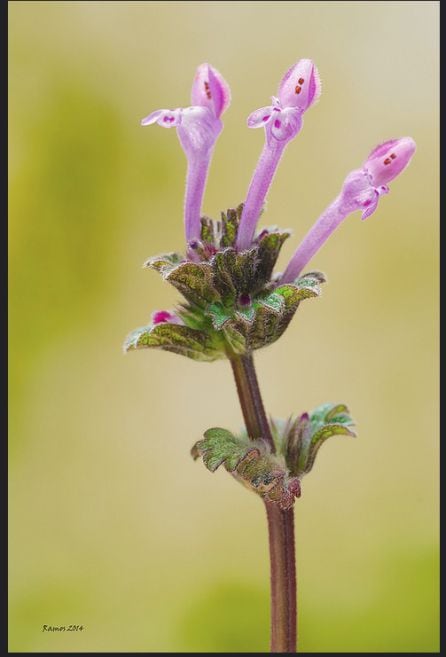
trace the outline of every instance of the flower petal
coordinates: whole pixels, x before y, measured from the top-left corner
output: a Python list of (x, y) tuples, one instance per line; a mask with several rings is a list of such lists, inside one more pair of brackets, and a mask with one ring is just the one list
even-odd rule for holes
[(154, 111), (146, 117), (141, 120), (141, 125), (143, 126), (150, 125), (156, 122), (159, 118), (166, 110), (158, 110)]
[(273, 113), (273, 106), (266, 106), (255, 111), (250, 114), (247, 120), (248, 127), (253, 128), (258, 128), (266, 125), (269, 121)]
[(271, 132), (274, 138), (280, 141), (291, 139), (297, 135), (302, 125), (302, 112), (295, 108), (289, 107), (273, 115), (271, 122)]
[(230, 90), (229, 86), (220, 73), (213, 67), (206, 63), (204, 63), (197, 68), (192, 87), (191, 96), (191, 104), (210, 108), (218, 119), (228, 106), (231, 98)]
[(222, 129), (222, 122), (214, 116), (213, 112), (208, 107), (198, 106), (191, 106), (182, 110), (181, 119), (181, 123), (178, 127), (178, 136), (187, 156), (199, 155), (205, 157), (208, 155)]
[(321, 89), (321, 84), (318, 71), (311, 59), (301, 59), (287, 71), (280, 84), (278, 92), (279, 99), (284, 107), (296, 107), (304, 111), (317, 101), (320, 95)]
[(223, 112), (227, 109), (231, 101), (231, 92), (228, 84), (220, 73), (213, 67), (209, 65), (209, 81), (212, 98), (214, 102), (214, 110), (218, 119)]
[(378, 207), (379, 195), (377, 192), (376, 195), (374, 199), (372, 200), (367, 199), (362, 205), (365, 208), (362, 213), (361, 218), (363, 220), (364, 220), (372, 215)]
[(142, 126), (150, 125), (156, 122), (163, 127), (168, 128), (172, 127), (176, 127), (180, 124), (181, 114), (181, 109), (177, 109), (173, 110), (158, 110), (153, 112), (143, 119), (142, 118), (141, 124)]
[(151, 321), (154, 326), (161, 323), (182, 324), (183, 323), (179, 317), (174, 313), (169, 312), (171, 311), (162, 310), (152, 312)]
[[(374, 188), (366, 171), (362, 169), (358, 169), (351, 172), (344, 181), (340, 196), (341, 207), (343, 213), (348, 214), (360, 209), (367, 213), (367, 208), (376, 204), (379, 196), (378, 191)], [(371, 212), (366, 215), (370, 216)]]
[(387, 141), (379, 145), (372, 151), (363, 166), (370, 176), (372, 183), (376, 188), (387, 184), (402, 172), (408, 165), (416, 149), (416, 145), (413, 139), (409, 137), (400, 138)]

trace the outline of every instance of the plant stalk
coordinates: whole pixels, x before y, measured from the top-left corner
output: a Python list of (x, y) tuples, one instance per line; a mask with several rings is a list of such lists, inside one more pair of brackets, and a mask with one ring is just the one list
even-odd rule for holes
[(247, 356), (241, 356), (232, 358), (231, 363), (237, 388), (237, 390), (246, 427), (249, 437), (254, 440), (258, 438), (263, 438), (274, 454), (275, 447), (264, 408), (255, 369), (252, 355)]
[[(296, 576), (294, 533), (294, 509), (282, 510), (277, 503), (265, 502), (268, 524), (270, 559), (271, 602), (271, 653), (296, 652), (297, 630)], [(231, 363), (247, 431), (251, 439), (263, 438), (274, 452), (275, 448), (260, 392), (252, 355), (231, 357)]]

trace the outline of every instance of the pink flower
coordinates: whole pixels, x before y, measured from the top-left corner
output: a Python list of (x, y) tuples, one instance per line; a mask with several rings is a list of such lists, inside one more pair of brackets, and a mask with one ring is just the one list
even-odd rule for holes
[(230, 92), (229, 87), (218, 71), (208, 64), (203, 64), (197, 68), (193, 83), (191, 94), (192, 106), (184, 108), (156, 110), (140, 121), (143, 126), (156, 123), (165, 128), (175, 127), (182, 147), (188, 160), (188, 167), (184, 208), (186, 241), (199, 238), (201, 226), (200, 221), (202, 200), (209, 167), (215, 143), (223, 127), (220, 117), (230, 103)]
[(308, 59), (302, 59), (290, 68), (280, 82), (277, 97), (272, 96), (272, 105), (254, 111), (248, 118), (248, 126), (252, 128), (265, 127), (265, 144), (249, 187), (238, 232), (237, 247), (242, 250), (250, 247), (263, 204), (286, 145), (298, 134), (302, 126), (303, 113), (316, 102), (320, 95), (321, 86), (318, 72), (312, 61)]
[(318, 72), (312, 61), (308, 59), (302, 59), (290, 68), (284, 76), (279, 86), (278, 97), (272, 96), (272, 105), (254, 111), (248, 118), (248, 126), (252, 128), (267, 127), (267, 140), (275, 139), (279, 141), (289, 140), (296, 136), (302, 127), (302, 115), (308, 108), (318, 100), (321, 90), (321, 85)]
[(417, 146), (411, 137), (404, 138), (390, 140), (376, 147), (371, 153), (361, 168), (351, 172), (345, 180), (339, 196), (333, 202), (323, 213), (307, 234), (293, 255), (281, 279), (282, 283), (292, 282), (296, 279), (312, 257), (321, 247), (332, 233), (348, 215), (357, 210), (362, 210), (361, 218), (365, 219), (372, 215), (378, 205), (379, 198), (390, 191), (387, 184), (405, 169), (409, 164)]
[(152, 325), (156, 326), (155, 325), (163, 323), (178, 324), (183, 324), (182, 320), (174, 313), (164, 310), (160, 310), (152, 312), (151, 321)]

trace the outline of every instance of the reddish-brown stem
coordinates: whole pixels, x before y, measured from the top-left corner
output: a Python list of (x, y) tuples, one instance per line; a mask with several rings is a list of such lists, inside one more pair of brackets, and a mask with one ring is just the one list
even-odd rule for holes
[[(297, 630), (296, 580), (294, 533), (294, 509), (283, 510), (277, 503), (265, 502), (268, 523), (270, 558), (271, 600), (271, 653), (296, 652)], [(243, 416), (248, 434), (252, 439), (263, 438), (274, 452), (275, 448), (262, 400), (253, 361), (253, 357), (250, 355), (231, 358), (231, 362)]]
[(275, 452), (275, 448), (269, 425), (264, 408), (256, 374), (252, 355), (231, 358), (231, 363), (237, 388), (238, 394), (247, 431), (251, 439), (263, 438), (270, 448), (272, 452)]
[(277, 503), (265, 502), (268, 522), (269, 536), (271, 584), (271, 652), (281, 653), (286, 652), (296, 652), (297, 632), (296, 579), (294, 534), (294, 508), (282, 510)]

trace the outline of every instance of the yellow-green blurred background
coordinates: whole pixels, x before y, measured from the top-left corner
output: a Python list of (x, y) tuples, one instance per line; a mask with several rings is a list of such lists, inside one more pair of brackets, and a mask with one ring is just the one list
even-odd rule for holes
[[(242, 489), (224, 471), (212, 475), (189, 455), (190, 447), (210, 425), (237, 430), (242, 420), (228, 363), (202, 364), (159, 351), (122, 354), (122, 340), (130, 330), (147, 322), (153, 309), (173, 306), (179, 295), (141, 265), (147, 256), (183, 247), (182, 213), (185, 161), (174, 131), (140, 127), (139, 120), (155, 108), (187, 105), (195, 67), (205, 60), (217, 67), (231, 84), (233, 98), (215, 154), (203, 209), (211, 216), (242, 201), (264, 137), (246, 128), (246, 115), (268, 102), (285, 70), (301, 56), (316, 61), (324, 84), (320, 102), (306, 114), (303, 132), (288, 148), (269, 196), (265, 223), (294, 228), (279, 262), (280, 269), (317, 216), (335, 196), (347, 172), (359, 166), (374, 145), (390, 137), (411, 135), (419, 146), (414, 160), (369, 221), (361, 222), (358, 213), (346, 221), (310, 264), (328, 275), (321, 299), (304, 302), (284, 338), (256, 356), (267, 411), (283, 417), (329, 401), (347, 401), (358, 424), (359, 439), (333, 438), (324, 447), (296, 505), (300, 647), (302, 651), (437, 651), (438, 466), (437, 385), (438, 2), (9, 2), (10, 94), (10, 651), (267, 651), (269, 622), (268, 561), (265, 513), (260, 499)], [(84, 632), (57, 634), (42, 633), (42, 625), (84, 624)]]

